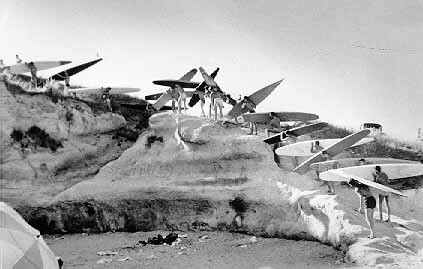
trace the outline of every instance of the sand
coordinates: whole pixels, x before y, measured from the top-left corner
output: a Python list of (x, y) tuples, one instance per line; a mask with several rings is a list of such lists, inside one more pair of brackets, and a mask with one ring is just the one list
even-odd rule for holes
[[(208, 268), (260, 268), (264, 269), (277, 268), (341, 268), (347, 266), (343, 261), (343, 253), (331, 247), (317, 242), (288, 240), (272, 238), (253, 238), (253, 236), (223, 232), (204, 232), (186, 233), (187, 238), (181, 238), (181, 242), (176, 246), (162, 245), (151, 245), (132, 247), (139, 241), (161, 234), (165, 236), (171, 232), (157, 231), (155, 232), (121, 233), (110, 233), (89, 235), (83, 234), (68, 235), (57, 237), (45, 237), (47, 242), (55, 254), (62, 257), (65, 262), (65, 268)], [(96, 253), (100, 251), (113, 251), (119, 254), (111, 256), (101, 256)], [(108, 263), (100, 264), (96, 262), (102, 259), (113, 259)], [(205, 235), (207, 239), (199, 239)], [(126, 261), (118, 261), (127, 257)]]

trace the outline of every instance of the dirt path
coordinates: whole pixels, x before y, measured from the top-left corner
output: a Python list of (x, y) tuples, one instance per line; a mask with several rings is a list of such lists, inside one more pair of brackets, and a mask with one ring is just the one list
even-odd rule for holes
[[(177, 246), (161, 245), (149, 245), (132, 248), (137, 242), (161, 234), (165, 236), (170, 232), (159, 232), (132, 233), (111, 233), (91, 235), (69, 235), (57, 238), (47, 236), (46, 240), (55, 254), (62, 257), (65, 262), (65, 268), (260, 268), (264, 269), (277, 268), (338, 268), (348, 266), (343, 262), (343, 253), (330, 247), (316, 242), (287, 240), (270, 238), (253, 238), (247, 235), (218, 232), (205, 232), (187, 233), (187, 238), (181, 238), (181, 242)], [(100, 251), (114, 251), (119, 254), (113, 256), (100, 256), (96, 253)], [(112, 260), (108, 263), (100, 264), (96, 262), (103, 258)], [(128, 256), (130, 260), (118, 261)], [(207, 239), (200, 239), (201, 236), (207, 236)]]

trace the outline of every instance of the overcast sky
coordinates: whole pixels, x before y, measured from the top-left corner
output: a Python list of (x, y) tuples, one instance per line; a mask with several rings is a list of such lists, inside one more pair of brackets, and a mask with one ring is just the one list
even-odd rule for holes
[[(221, 70), (216, 80), (223, 89), (233, 93), (247, 95), (260, 88), (282, 78), (286, 79), (268, 99), (259, 106), (258, 111), (302, 111), (320, 114), (322, 120), (356, 129), (364, 122), (377, 122), (382, 124), (386, 132), (392, 136), (412, 140), (417, 139), (417, 129), (423, 126), (423, 94), (422, 90), (423, 80), (423, 1), (372, 0), (368, 1), (300, 1), (266, 0), (260, 1), (198, 0), (186, 1), (158, 0), (154, 1), (78, 0), (67, 1), (53, 0), (2, 0), (0, 7), (0, 53), (6, 64), (14, 62), (16, 52), (25, 60), (71, 60), (78, 62), (95, 58), (97, 51), (104, 60), (97, 65), (74, 77), (71, 82), (88, 86), (127, 86), (142, 88), (141, 97), (162, 90), (150, 82), (159, 79), (177, 79), (191, 68), (202, 66), (210, 72), (218, 66)], [(198, 73), (193, 80), (200, 81), (202, 76)]]

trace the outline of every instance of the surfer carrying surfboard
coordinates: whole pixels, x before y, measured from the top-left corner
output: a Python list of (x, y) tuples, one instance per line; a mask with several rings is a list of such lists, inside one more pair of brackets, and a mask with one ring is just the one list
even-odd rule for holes
[(274, 112), (271, 112), (269, 113), (270, 121), (265, 131), (266, 137), (270, 137), (270, 133), (275, 133), (277, 134), (282, 132), (281, 126), (280, 125), (280, 121), (281, 121)]
[(217, 120), (217, 111), (219, 108), (220, 118), (223, 118), (223, 114), (222, 110), (224, 105), (223, 104), (223, 99), (221, 95), (222, 94), (217, 91), (212, 91), (211, 96), (211, 101), (213, 105), (214, 111), (215, 120)]
[(374, 238), (375, 236), (374, 230), (373, 211), (376, 206), (376, 201), (373, 195), (371, 194), (370, 189), (367, 185), (359, 183), (359, 182), (353, 179), (351, 179), (347, 184), (354, 188), (357, 194), (363, 199), (365, 207), (366, 207), (365, 214), (366, 221), (369, 226), (370, 232), (369, 238)]
[[(383, 192), (379, 193), (379, 201), (378, 199), (379, 205), (379, 209), (380, 221), (383, 221), (382, 214), (382, 210), (383, 200), (385, 200), (387, 211), (388, 218), (387, 218), (386, 222), (390, 222), (390, 211), (391, 211), (389, 203), (389, 197), (388, 192)], [(382, 172), (382, 170), (380, 166), (375, 166), (375, 173), (373, 174), (374, 180), (377, 183), (387, 186), (389, 186), (390, 181), (389, 178), (386, 173)]]
[(30, 71), (31, 75), (31, 82), (33, 87), (36, 88), (37, 86), (37, 69), (34, 63), (35, 62), (28, 62), (30, 63), (26, 63), (26, 65)]
[[(255, 111), (256, 105), (248, 96), (244, 96), (243, 100), (241, 101), (242, 105), (241, 107), (243, 111), (245, 108), (250, 113), (254, 113)], [(254, 122), (250, 122), (250, 133), (248, 134), (252, 135), (254, 132), (254, 128), (255, 130), (255, 135), (257, 135), (257, 124)]]
[(187, 96), (183, 88), (178, 87), (177, 89), (178, 95), (178, 113), (182, 113), (181, 112), (182, 103), (184, 106), (184, 108), (185, 114), (187, 109), (186, 104), (186, 100)]

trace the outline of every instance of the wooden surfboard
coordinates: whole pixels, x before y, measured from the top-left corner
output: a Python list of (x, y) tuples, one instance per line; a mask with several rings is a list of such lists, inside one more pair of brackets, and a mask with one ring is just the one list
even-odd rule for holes
[[(302, 122), (316, 120), (320, 117), (319, 116), (315, 114), (302, 112), (273, 112), (282, 122), (289, 121), (304, 121)], [(269, 123), (271, 119), (269, 115), (270, 111), (269, 113), (247, 113), (242, 115), (245, 122), (265, 123)]]
[[(328, 157), (333, 157), (337, 155), (346, 149), (350, 147), (370, 134), (370, 130), (365, 129), (345, 137), (336, 143), (324, 148), (323, 150), (315, 154), (295, 168), (293, 171), (301, 174), (307, 172), (309, 169), (311, 164), (325, 160), (322, 155), (322, 151), (324, 151), (330, 156)], [(290, 144), (286, 147), (291, 146)]]
[[(342, 138), (338, 138), (336, 139), (322, 139), (303, 141), (288, 145), (279, 148), (274, 152), (278, 155), (283, 156), (311, 156), (315, 154), (317, 152), (311, 152), (311, 144), (317, 142), (315, 141), (319, 141), (320, 145), (324, 148), (328, 147), (342, 140)], [(364, 138), (359, 141), (350, 147), (354, 147), (362, 145), (374, 141), (374, 138)]]
[[(313, 124), (298, 127), (282, 132), (279, 134), (272, 136), (269, 137), (263, 140), (266, 143), (271, 144), (278, 143), (282, 141), (282, 136), (286, 137), (290, 136), (294, 136), (297, 137), (306, 134), (310, 133), (328, 126), (328, 124), (324, 122), (321, 122)], [(243, 116), (247, 115), (249, 114), (245, 114)]]
[[(199, 95), (198, 94), (194, 94), (190, 100), (188, 105), (191, 107), (192, 107), (197, 104), (197, 103), (200, 99)], [(208, 86), (207, 82), (204, 80), (195, 90), (200, 92), (205, 93), (205, 89), (207, 85)], [(218, 67), (215, 71), (210, 74), (210, 76), (213, 80), (216, 77), (219, 70), (219, 68)], [(201, 73), (201, 68), (200, 71)], [(204, 78), (204, 75), (203, 76)]]
[(183, 88), (195, 88), (199, 86), (199, 84), (198, 82), (194, 82), (181, 80), (157, 80), (152, 82), (154, 83), (154, 84), (163, 86), (167, 86), (173, 88), (179, 86)]
[[(278, 81), (263, 88), (255, 92), (251, 95), (249, 97), (250, 100), (257, 106), (263, 101), (275, 90), (278, 85), (280, 85), (283, 80), (283, 79), (279, 81)], [(247, 108), (243, 107), (244, 102), (241, 102), (237, 104), (228, 112), (227, 116), (230, 118), (235, 118), (245, 113), (249, 112)]]
[[(363, 184), (376, 189), (383, 192), (388, 192), (402, 196), (406, 197), (408, 196), (404, 193), (400, 191), (381, 184), (375, 182), (359, 176), (346, 173), (343, 171), (337, 171), (342, 169), (335, 169), (333, 170), (327, 171), (320, 174), (320, 178), (323, 180), (328, 181), (341, 181), (348, 182), (352, 179), (354, 179)], [(383, 172), (383, 167), (382, 170)]]
[(323, 172), (333, 168), (336, 163), (337, 168), (343, 168), (348, 167), (359, 166), (359, 160), (364, 159), (365, 161), (365, 165), (374, 164), (372, 165), (389, 164), (396, 164), (405, 163), (418, 164), (418, 162), (409, 160), (398, 159), (388, 158), (346, 158), (348, 159), (343, 159), (331, 160), (323, 162), (315, 163), (310, 166), (311, 169), (321, 172)]
[[(172, 95), (173, 89), (176, 85), (172, 85), (162, 94), (158, 97), (157, 101), (153, 104), (153, 108), (158, 111), (159, 110), (169, 101), (172, 99)], [(197, 69), (194, 68), (182, 76), (178, 81), (183, 81), (190, 82), (190, 80), (194, 77), (197, 72)]]
[[(106, 88), (104, 87), (85, 87), (87, 88), (83, 88), (69, 89), (68, 92), (75, 93), (82, 93), (97, 94), (101, 94), (106, 91)], [(109, 92), (109, 94), (121, 94), (126, 93), (137, 92), (141, 90), (138, 88), (132, 88), (114, 87), (110, 87), (111, 89)]]
[[(57, 67), (63, 65), (71, 63), (71, 61), (35, 61), (33, 62), (38, 71), (40, 71)], [(27, 63), (19, 63), (21, 64), (17, 64), (10, 66), (9, 66), (4, 69), (8, 69), (10, 73), (15, 74), (20, 74), (30, 72), (30, 70), (27, 65)]]
[(59, 81), (62, 81), (66, 79), (66, 74), (70, 77), (80, 72), (97, 63), (104, 59), (100, 58), (99, 59), (93, 60), (67, 69), (55, 74), (49, 78)]

